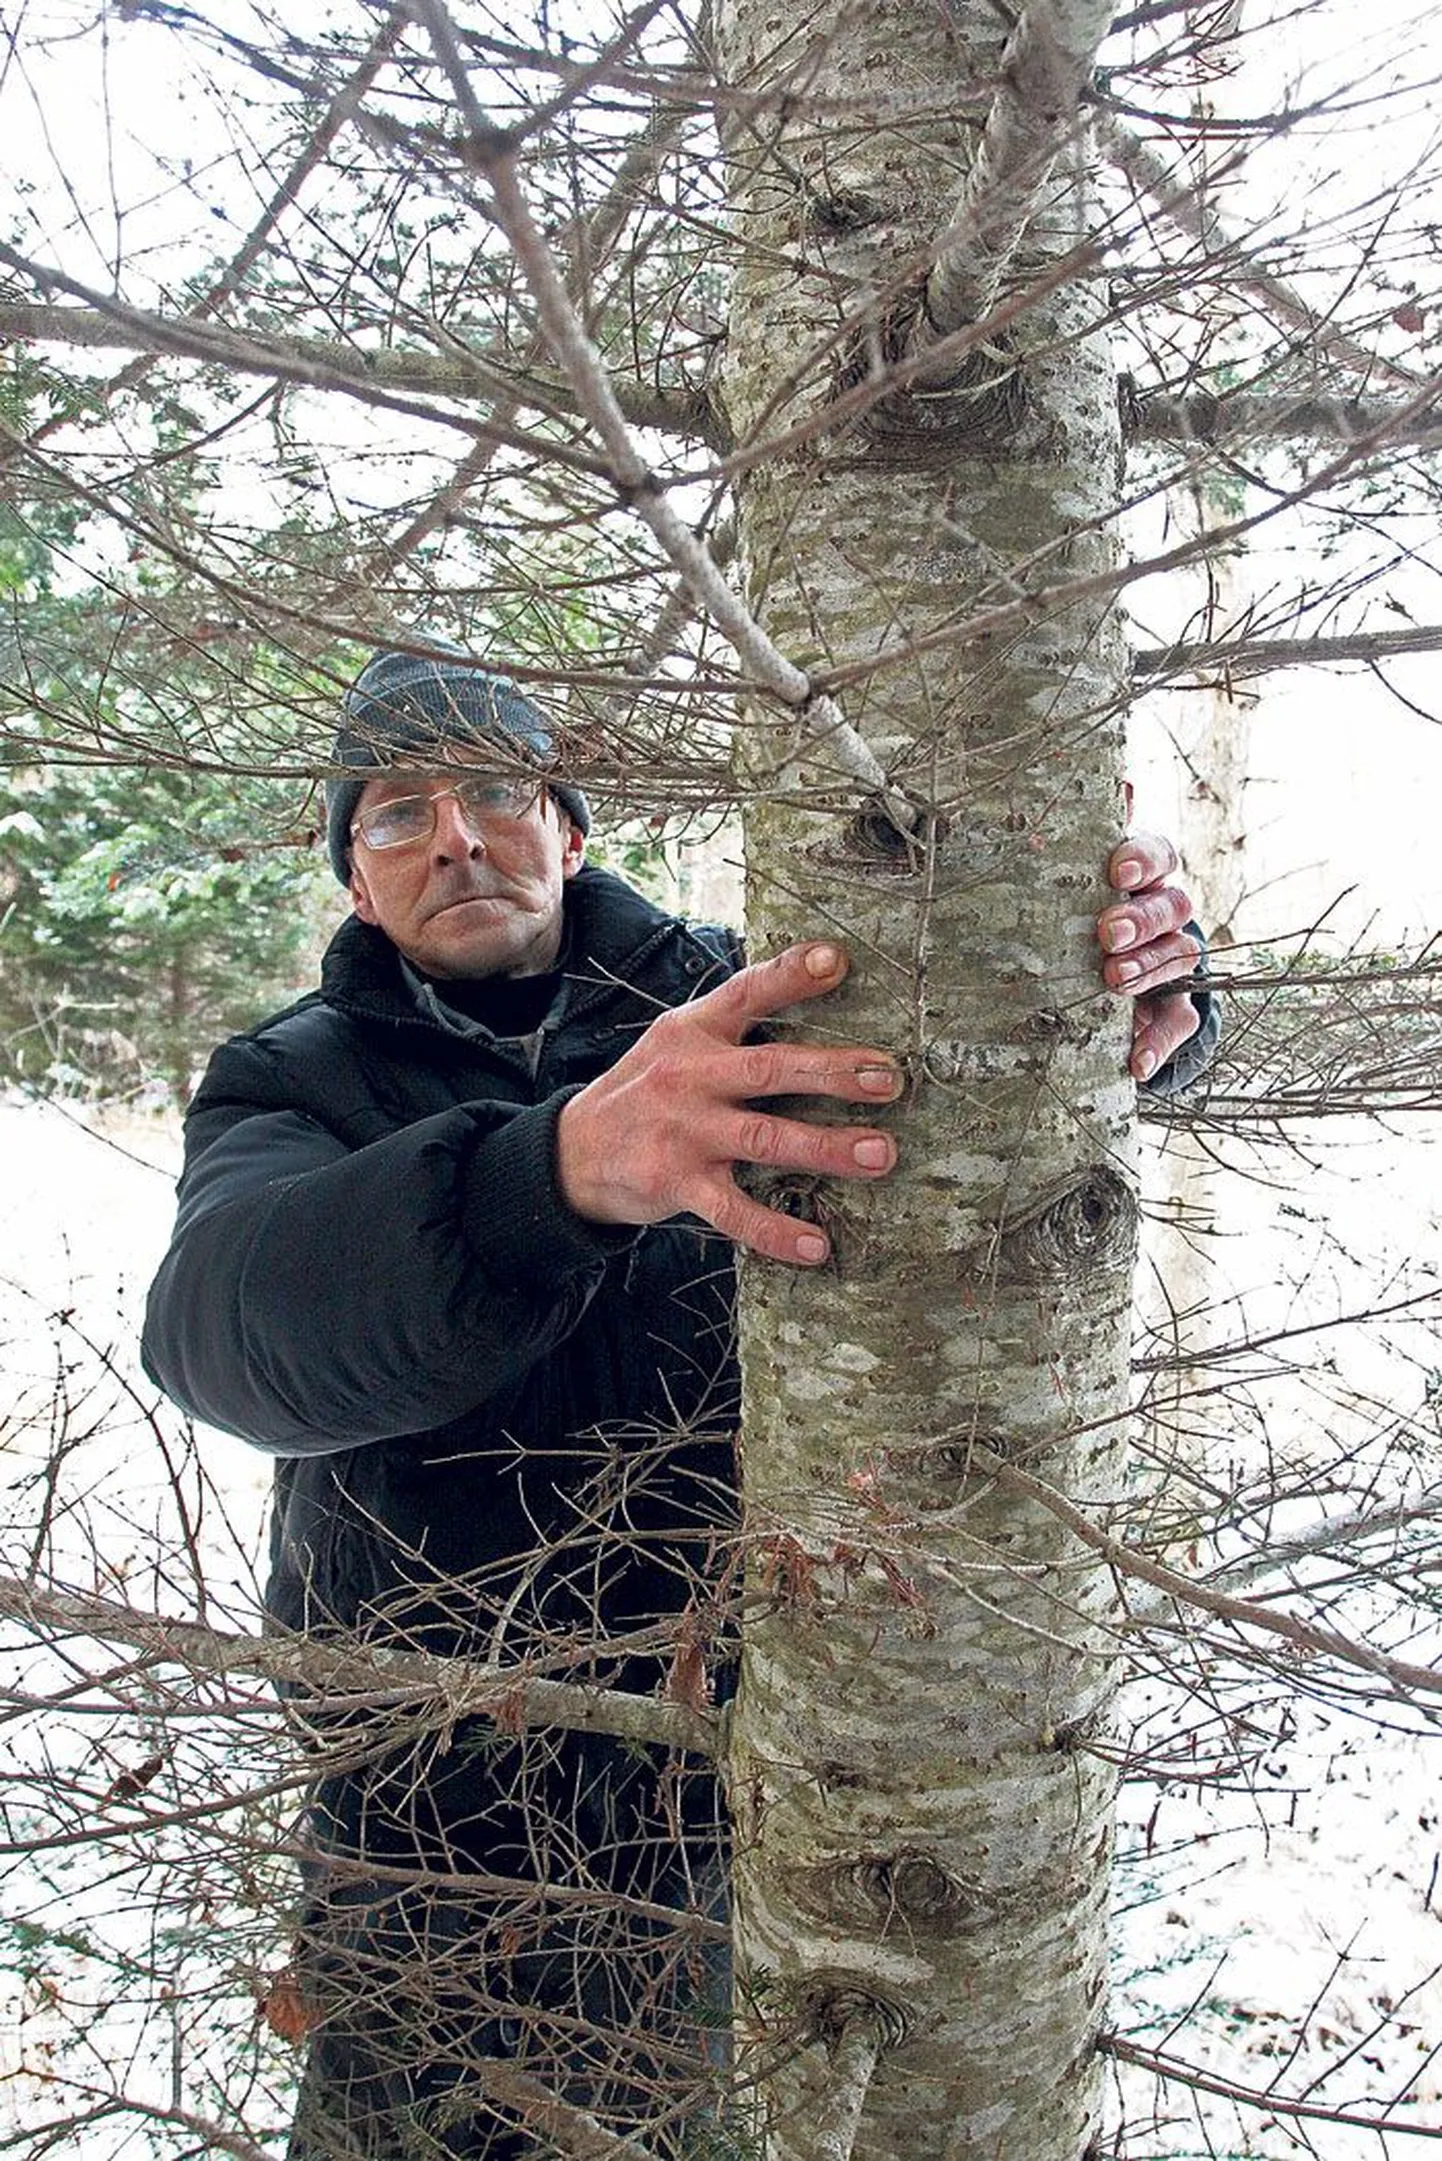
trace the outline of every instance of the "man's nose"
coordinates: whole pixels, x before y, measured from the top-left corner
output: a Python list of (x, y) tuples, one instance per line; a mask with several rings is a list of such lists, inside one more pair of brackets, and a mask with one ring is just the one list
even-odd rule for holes
[(439, 792), (433, 800), (435, 823), (433, 846), (437, 854), (449, 859), (459, 854), (475, 857), (486, 853), (486, 842), (477, 822), (467, 813), (458, 794), (453, 789)]

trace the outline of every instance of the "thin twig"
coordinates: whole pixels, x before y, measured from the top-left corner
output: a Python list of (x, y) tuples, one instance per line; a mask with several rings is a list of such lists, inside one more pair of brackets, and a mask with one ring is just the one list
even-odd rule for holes
[(1258, 1630), (1280, 1637), (1298, 1651), (1335, 1660), (1367, 1672), (1401, 1693), (1442, 1694), (1442, 1671), (1385, 1654), (1344, 1635), (1215, 1590), (1182, 1575), (1107, 1532), (1051, 1485), (1005, 1460), (972, 1439), (968, 1445), (976, 1466), (1005, 1488), (1036, 1501), (1066, 1525), (1082, 1543), (1101, 1556), (1118, 1574), (1141, 1580), (1185, 1606), (1198, 1608), (1241, 1628)]
[(1432, 2140), (1442, 2139), (1442, 2126), (1408, 2123), (1387, 2115), (1371, 2114), (1302, 2101), (1292, 2101), (1271, 2091), (1251, 2088), (1141, 2047), (1117, 2035), (1103, 2035), (1097, 2044), (1102, 2052), (1165, 2079), (1282, 2116), (1323, 2121), (1382, 2134)]
[(1380, 375), (1411, 392), (1421, 387), (1425, 380), (1321, 319), (1285, 279), (1256, 268), (1253, 248), (1229, 228), (1196, 187), (1115, 119), (1099, 118), (1097, 130), (1100, 146), (1137, 190), (1153, 199), (1161, 212), (1181, 233), (1199, 242), (1213, 256), (1224, 257), (1237, 266), (1237, 284), (1279, 320), (1301, 330), (1317, 350), (1367, 379)]
[(915, 817), (861, 736), (848, 723), (833, 699), (781, 653), (722, 574), (710, 553), (679, 514), (648, 465), (617, 400), (606, 364), (573, 306), (552, 255), (533, 218), (518, 177), (514, 137), (491, 123), (474, 96), (451, 20), (440, 0), (414, 0), (413, 12), (429, 33), (451, 82), (467, 133), (466, 155), (491, 186), (493, 213), (532, 292), (540, 321), (553, 353), (573, 385), (580, 408), (605, 446), (618, 498), (644, 523), (736, 651), (751, 682), (797, 713), (809, 735), (838, 771), (854, 780), (866, 794), (883, 798), (892, 817), (909, 828)]

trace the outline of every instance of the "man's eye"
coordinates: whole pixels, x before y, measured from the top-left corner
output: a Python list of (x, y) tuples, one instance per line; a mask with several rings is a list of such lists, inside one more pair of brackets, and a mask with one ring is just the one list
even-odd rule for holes
[(493, 781), (477, 781), (458, 785), (455, 791), (465, 809), (484, 812), (501, 808), (508, 791), (504, 785)]
[(480, 780), (459, 785), (456, 792), (466, 810), (478, 814), (508, 817), (520, 815), (530, 805), (534, 792), (523, 783), (491, 780)]
[(382, 845), (395, 840), (410, 837), (425, 829), (429, 821), (429, 805), (426, 798), (417, 796), (398, 799), (394, 802), (376, 807), (363, 821), (363, 830), (372, 841)]

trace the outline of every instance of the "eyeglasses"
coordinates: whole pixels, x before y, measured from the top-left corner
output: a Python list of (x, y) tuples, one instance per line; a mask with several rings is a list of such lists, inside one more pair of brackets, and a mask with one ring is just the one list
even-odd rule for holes
[(513, 824), (526, 816), (542, 797), (545, 785), (525, 780), (499, 780), (492, 776), (479, 775), (430, 792), (406, 795), (371, 806), (360, 813), (351, 826), (352, 837), (359, 836), (375, 851), (426, 842), (436, 830), (438, 804), (450, 795), (470, 827), (483, 835), (485, 828)]

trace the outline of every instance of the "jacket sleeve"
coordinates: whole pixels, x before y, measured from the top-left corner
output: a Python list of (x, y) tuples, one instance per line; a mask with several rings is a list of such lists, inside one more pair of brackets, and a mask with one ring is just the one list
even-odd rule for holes
[(321, 1453), (436, 1427), (468, 1412), (514, 1380), (577, 1324), (601, 1278), (607, 1258), (633, 1243), (636, 1233), (589, 1225), (570, 1211), (554, 1183), (554, 1127), (569, 1090), (531, 1108), (481, 1102), (438, 1113), (357, 1148), (285, 1096), (262, 1046), (244, 1038), (217, 1051), (189, 1121), (175, 1233), (150, 1294), (142, 1351), (146, 1373), (192, 1414), (280, 1454)]

